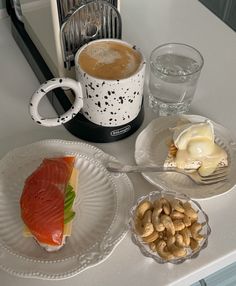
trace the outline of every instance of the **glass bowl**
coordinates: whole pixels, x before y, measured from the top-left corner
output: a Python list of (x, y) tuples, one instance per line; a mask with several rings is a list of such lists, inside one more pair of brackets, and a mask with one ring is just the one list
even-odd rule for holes
[[(196, 258), (203, 249), (207, 246), (208, 242), (208, 238), (211, 232), (211, 230), (208, 221), (208, 217), (201, 207), (197, 201), (191, 200), (188, 196), (174, 192), (170, 191), (163, 190), (159, 190), (149, 193), (148, 195), (140, 197), (137, 201), (135, 205), (131, 208), (130, 213), (129, 228), (131, 232), (131, 236), (133, 243), (137, 245), (144, 256), (152, 258), (157, 262), (162, 264), (165, 263), (169, 263), (178, 264), (183, 262), (188, 259)], [(156, 249), (156, 245), (160, 245), (160, 240), (167, 242), (168, 239), (167, 236), (174, 236), (172, 232), (172, 234), (166, 230), (166, 228), (164, 232), (158, 232), (159, 236), (154, 242), (150, 242), (148, 243), (143, 241), (152, 236), (148, 236), (146, 239), (141, 237), (140, 233), (141, 232), (137, 230), (137, 226), (140, 222), (140, 214), (137, 210), (141, 203), (145, 201), (149, 201), (152, 205), (157, 200), (162, 199), (160, 198), (164, 198), (171, 202), (175, 199), (179, 200), (182, 204), (186, 203), (190, 203), (192, 208), (197, 214), (197, 222), (201, 224), (203, 228), (198, 232), (203, 236), (203, 240), (198, 241), (198, 247), (196, 248), (184, 245), (185, 255), (181, 257), (179, 256), (175, 256), (171, 258), (165, 257), (160, 256)], [(188, 228), (188, 233), (192, 244), (193, 240), (192, 229), (190, 225)], [(182, 231), (175, 231), (175, 234), (181, 234), (182, 236)], [(171, 208), (171, 213), (175, 210), (172, 203)], [(167, 245), (163, 250), (167, 251)], [(163, 210), (161, 216), (165, 215)], [(177, 241), (177, 247), (181, 247), (180, 246)], [(160, 238), (161, 234), (164, 237)], [(193, 225), (194, 221), (190, 223)], [(194, 234), (196, 238), (196, 233), (194, 233)], [(172, 219), (172, 221), (176, 219)], [(153, 209), (152, 212), (153, 215)]]

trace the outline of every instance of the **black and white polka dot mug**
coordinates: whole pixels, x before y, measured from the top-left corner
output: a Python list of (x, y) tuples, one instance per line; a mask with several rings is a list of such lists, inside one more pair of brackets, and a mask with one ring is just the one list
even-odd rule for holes
[[(79, 56), (84, 49), (89, 45), (95, 42), (102, 41), (111, 41), (120, 43), (127, 45), (131, 48), (136, 49), (135, 47), (126, 42), (115, 39), (103, 39), (99, 40), (93, 41), (85, 45), (78, 50), (75, 57), (75, 63), (76, 77), (77, 81), (69, 78), (54, 78), (42, 84), (38, 90), (33, 95), (31, 99), (29, 109), (32, 119), (36, 122), (44, 126), (50, 127), (60, 125), (65, 123), (72, 119), (79, 111), (90, 121), (96, 124), (107, 127), (121, 126), (130, 122), (136, 118), (140, 111), (142, 106), (145, 69), (146, 64), (144, 58), (140, 52), (141, 62), (136, 72), (127, 78), (116, 80), (109, 80), (97, 78), (87, 73), (79, 66), (78, 62)], [(62, 115), (56, 118), (43, 118), (38, 111), (38, 106), (41, 99), (50, 91), (59, 87), (70, 88), (74, 91), (75, 99), (70, 109)]]

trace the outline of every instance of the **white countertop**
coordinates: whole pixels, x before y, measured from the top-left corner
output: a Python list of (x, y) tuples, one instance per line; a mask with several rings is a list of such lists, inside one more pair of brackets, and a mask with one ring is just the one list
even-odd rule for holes
[[(127, 1), (121, 0), (121, 13), (123, 21), (123, 39), (135, 44), (141, 48), (147, 57), (155, 46), (168, 42), (183, 42), (194, 46), (200, 50), (204, 57), (205, 63), (199, 82), (191, 110), (191, 114), (199, 114), (207, 117), (221, 124), (231, 131), (232, 136), (236, 138), (236, 129), (235, 125), (236, 117), (235, 109), (236, 103), (235, 89), (236, 43), (236, 33), (227, 26), (196, 0), (155, 0), (143, 1), (131, 0)], [(209, 216), (212, 232), (209, 239), (208, 247), (200, 254), (198, 258), (179, 265), (159, 265), (150, 259), (143, 257), (136, 246), (131, 242), (129, 234), (123, 239), (108, 258), (103, 263), (91, 268), (68, 280), (56, 281), (47, 281), (32, 279), (24, 279), (12, 276), (0, 270), (0, 284), (4, 286), (19, 285), (53, 286), (76, 285), (96, 286), (101, 285), (152, 285), (150, 284), (180, 286), (189, 285), (231, 263), (236, 260), (236, 226), (235, 222), (236, 212), (235, 204), (236, 198), (235, 189), (225, 195), (200, 202), (203, 208)], [(63, 127), (51, 128), (44, 128), (35, 124), (31, 119), (28, 113), (28, 103), (31, 95), (38, 86), (39, 82), (25, 59), (11, 35), (9, 18), (0, 19), (0, 159), (7, 152), (16, 147), (40, 140), (52, 138), (71, 140), (80, 140), (69, 134)], [(140, 131), (146, 126), (153, 116), (150, 110), (146, 108), (145, 120), (141, 128), (132, 136), (116, 143), (98, 144), (94, 145), (128, 163), (134, 162), (133, 153), (135, 140)], [(136, 198), (155, 189), (139, 175), (131, 175), (130, 177), (134, 185)], [(42, 105), (43, 111), (49, 115), (55, 113), (45, 99)]]

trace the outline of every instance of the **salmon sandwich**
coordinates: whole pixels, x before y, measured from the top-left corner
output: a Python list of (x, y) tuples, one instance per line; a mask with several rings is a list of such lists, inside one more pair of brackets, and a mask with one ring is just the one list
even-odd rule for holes
[(51, 158), (45, 158), (37, 169), (26, 179), (20, 200), (21, 216), (25, 226), (22, 234), (26, 237), (34, 237), (37, 242), (47, 251), (55, 251), (60, 249), (65, 243), (66, 237), (71, 235), (72, 223), (75, 213), (73, 209), (77, 188), (78, 170), (74, 167), (75, 161), (75, 156), (65, 156), (67, 157)]

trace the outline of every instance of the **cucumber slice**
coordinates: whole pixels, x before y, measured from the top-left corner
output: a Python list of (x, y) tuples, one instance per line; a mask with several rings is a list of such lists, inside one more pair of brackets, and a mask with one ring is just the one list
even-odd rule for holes
[(75, 192), (73, 191), (69, 193), (65, 198), (64, 206), (65, 205), (67, 204), (67, 202), (71, 202), (69, 201), (74, 200), (75, 196)]
[(68, 184), (65, 191), (65, 196), (67, 196), (67, 194), (73, 191), (73, 187), (69, 184)]
[(75, 216), (75, 212), (74, 211), (70, 211), (64, 214), (64, 224), (66, 224), (70, 222), (74, 217)]
[(72, 207), (74, 200), (74, 198), (70, 200), (64, 205), (64, 214), (66, 214)]
[(71, 210), (71, 209), (73, 205), (76, 194), (75, 193), (73, 190), (73, 187), (69, 184), (68, 184), (65, 191), (64, 209), (64, 224), (68, 223), (69, 222), (74, 218), (75, 214), (75, 212)]

